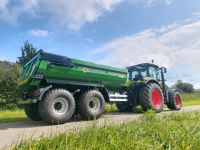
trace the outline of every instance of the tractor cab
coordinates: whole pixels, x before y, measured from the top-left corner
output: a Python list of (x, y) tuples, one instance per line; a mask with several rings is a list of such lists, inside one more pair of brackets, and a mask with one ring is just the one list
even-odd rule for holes
[(147, 77), (151, 78), (157, 81), (162, 81), (162, 74), (165, 73), (166, 73), (166, 68), (158, 68), (160, 67), (154, 64), (146, 63), (142, 63), (144, 64), (140, 64), (128, 67), (128, 80), (137, 81), (143, 79)]

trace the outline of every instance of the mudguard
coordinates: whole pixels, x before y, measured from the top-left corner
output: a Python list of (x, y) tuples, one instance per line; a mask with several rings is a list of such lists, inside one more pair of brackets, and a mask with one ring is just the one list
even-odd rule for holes
[(50, 89), (52, 88), (52, 85), (45, 87), (40, 94), (38, 98), (38, 100), (42, 100), (43, 95)]
[(150, 77), (145, 77), (144, 80), (145, 84), (154, 83), (158, 84), (160, 86), (162, 85), (156, 80)]

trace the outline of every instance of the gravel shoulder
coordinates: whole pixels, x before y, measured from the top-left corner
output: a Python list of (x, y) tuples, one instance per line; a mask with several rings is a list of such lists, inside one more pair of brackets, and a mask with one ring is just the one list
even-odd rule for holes
[[(53, 135), (66, 132), (68, 133), (73, 132), (77, 132), (82, 129), (85, 129), (91, 127), (95, 124), (99, 126), (112, 125), (116, 124), (120, 124), (137, 119), (141, 116), (142, 112), (132, 113), (121, 113), (118, 112), (114, 113), (109, 113), (102, 116), (102, 117), (95, 121), (82, 121), (81, 119), (77, 118), (73, 119), (69, 122), (62, 125), (55, 125), (51, 126), (43, 122), (39, 122), (29, 121), (31, 120), (18, 122), (0, 124), (0, 149), (8, 149), (11, 145), (16, 144), (17, 144), (22, 140), (36, 139), (42, 136), (44, 137)], [(182, 111), (177, 111), (177, 113), (190, 111), (199, 110), (200, 110), (200, 105), (196, 105), (198, 106), (189, 106), (183, 107)], [(172, 113), (175, 111), (170, 111), (166, 109), (161, 113), (158, 114), (161, 115), (170, 113)]]

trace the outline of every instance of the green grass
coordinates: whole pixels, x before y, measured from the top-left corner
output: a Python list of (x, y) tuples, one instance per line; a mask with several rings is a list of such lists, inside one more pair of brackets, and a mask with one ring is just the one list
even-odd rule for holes
[(31, 150), (33, 149), (37, 150), (42, 149), (50, 149), (54, 150), (58, 149), (81, 150), (89, 150), (93, 149), (104, 150), (120, 150), (124, 149), (145, 150), (152, 150), (159, 149), (157, 150), (165, 149), (186, 150), (193, 149), (195, 150), (200, 149), (200, 112), (175, 113), (161, 117), (158, 117), (152, 112), (143, 114), (141, 118), (135, 121), (131, 122), (121, 125), (107, 126), (99, 128), (94, 125), (94, 127), (78, 133), (65, 134), (61, 134), (56, 136), (52, 136), (47, 138), (39, 138), (38, 140), (32, 141), (28, 140), (27, 142), (23, 143), (18, 147), (13, 148), (16, 149)]
[(105, 111), (106, 113), (113, 112), (117, 112), (118, 110), (115, 103), (111, 104), (110, 103), (106, 103), (105, 107)]
[(200, 92), (196, 92), (192, 93), (183, 93), (181, 94), (183, 101), (183, 105), (185, 106), (200, 105)]
[(18, 110), (0, 110), (0, 123), (12, 122), (19, 121), (27, 120), (27, 118), (24, 112), (24, 110), (20, 109), (16, 109)]

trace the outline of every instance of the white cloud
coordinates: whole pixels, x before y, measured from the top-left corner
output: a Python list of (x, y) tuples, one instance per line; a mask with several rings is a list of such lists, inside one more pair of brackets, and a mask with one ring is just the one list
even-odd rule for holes
[(50, 31), (38, 29), (36, 30), (31, 30), (30, 29), (29, 34), (36, 37), (45, 37), (49, 36), (50, 33), (48, 32)]
[(120, 3), (123, 0), (87, 0), (81, 1), (83, 0), (69, 0), (65, 1), (61, 0), (56, 1), (54, 0), (44, 0), (40, 2), (38, 6), (45, 11), (49, 13), (53, 16), (54, 20), (56, 20), (69, 28), (76, 30), (78, 29), (86, 23), (94, 22), (95, 21), (106, 12), (110, 12), (112, 11), (114, 6)]
[(154, 59), (156, 64), (167, 67), (169, 69), (168, 78), (170, 81), (180, 79), (193, 83), (197, 87), (200, 83), (200, 68), (199, 70), (200, 62), (200, 21), (184, 24), (174, 24), (158, 29), (151, 29), (135, 34), (128, 36), (122, 37), (105, 44), (97, 50), (100, 53), (106, 54), (104, 58), (98, 62), (105, 64), (122, 67), (140, 63), (149, 62)]
[[(93, 22), (95, 21), (101, 16), (107, 12), (112, 12), (116, 5), (117, 5), (123, 1), (131, 1), (135, 3), (138, 3), (142, 1), (136, 0), (81, 0), (27, 0), (18, 0), (13, 2), (13, 0), (1, 0), (0, 3), (0, 18), (1, 18), (8, 22), (15, 23), (17, 22), (18, 18), (26, 14), (30, 15), (30, 17), (37, 17), (39, 18), (44, 17), (42, 18), (46, 20), (47, 24), (50, 19), (53, 24), (58, 24), (74, 30), (77, 30), (81, 28), (84, 24)], [(151, 6), (156, 4), (159, 2), (163, 2), (168, 5), (172, 3), (172, 0), (142, 0), (147, 6)]]
[[(0, 3), (0, 17), (4, 19), (6, 21), (13, 23), (15, 23), (20, 16), (25, 13), (31, 14), (32, 15), (34, 14), (34, 10), (33, 9), (36, 5), (36, 0), (28, 0), (30, 1), (24, 0), (18, 0), (17, 3), (15, 3), (11, 0), (1, 0)], [(10, 4), (13, 3), (15, 4)]]
[(170, 5), (173, 1), (174, 0), (145, 0), (145, 1), (147, 5), (148, 6), (152, 6), (158, 3), (158, 2), (162, 2), (166, 4), (166, 5)]
[(39, 17), (43, 16), (46, 12), (47, 15), (54, 23), (66, 26), (67, 27), (75, 30), (79, 29), (86, 23), (94, 22), (95, 21), (106, 12), (111, 12), (115, 6), (121, 2), (123, 0), (68, 0), (30, 0), (31, 1), (23, 0), (18, 0), (15, 4), (14, 2), (13, 4), (11, 0), (1, 0), (0, 3), (0, 16), (5, 20), (9, 22), (14, 22), (22, 15), (26, 13), (33, 14), (31, 15), (36, 15)]
[(0, 3), (0, 10), (1, 10), (5, 9), (8, 2), (7, 0), (1, 0)]

